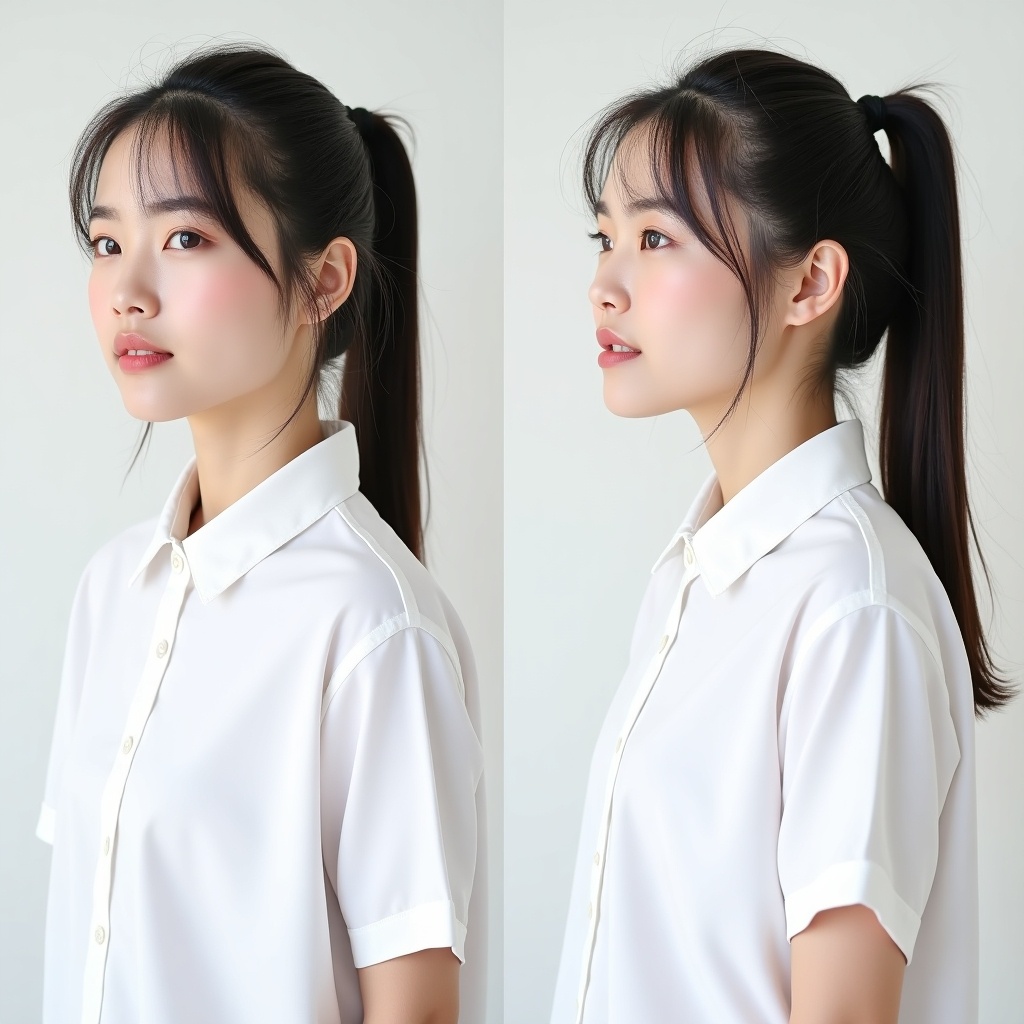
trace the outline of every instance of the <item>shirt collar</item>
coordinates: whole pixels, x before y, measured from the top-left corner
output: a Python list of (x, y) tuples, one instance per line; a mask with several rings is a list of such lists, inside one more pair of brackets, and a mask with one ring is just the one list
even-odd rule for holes
[(863, 428), (859, 419), (843, 420), (808, 439), (761, 472), (723, 506), (720, 484), (714, 471), (706, 478), (674, 536), (653, 567), (653, 573), (689, 543), (697, 567), (713, 596), (718, 596), (764, 555), (771, 551), (799, 526), (844, 491), (872, 480), (864, 447)]
[(154, 533), (128, 583), (129, 588), (166, 543), (178, 543), (184, 550), (195, 587), (204, 604), (216, 597), (262, 560), (358, 490), (358, 452), (354, 425), (342, 419), (320, 420), (324, 439), (292, 459), (190, 535), (186, 531), (200, 490), (194, 454), (182, 470), (159, 515)]

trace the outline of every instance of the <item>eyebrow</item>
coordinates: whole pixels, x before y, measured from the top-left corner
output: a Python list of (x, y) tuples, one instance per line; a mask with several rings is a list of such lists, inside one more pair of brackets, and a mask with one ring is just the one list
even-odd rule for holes
[[(163, 198), (144, 204), (143, 209), (148, 216), (174, 212), (184, 212), (204, 215), (219, 222), (219, 217), (212, 204), (202, 196), (194, 195), (178, 195)], [(89, 218), (90, 222), (95, 219), (120, 220), (116, 208), (104, 205), (97, 205), (92, 207)]]
[[(678, 214), (669, 203), (659, 197), (641, 197), (628, 201), (624, 205), (624, 211), (629, 217), (644, 212), (655, 211), (678, 218)], [(595, 215), (610, 216), (610, 212), (608, 206), (602, 199), (595, 204), (594, 211)]]

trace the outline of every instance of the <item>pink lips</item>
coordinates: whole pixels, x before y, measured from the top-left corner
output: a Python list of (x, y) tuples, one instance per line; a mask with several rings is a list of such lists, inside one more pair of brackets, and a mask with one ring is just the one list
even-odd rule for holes
[[(608, 328), (600, 328), (596, 333), (597, 340), (601, 346), (602, 350), (598, 358), (598, 363), (601, 368), (608, 368), (636, 358), (641, 354), (640, 350), (635, 349)], [(612, 349), (613, 345), (626, 347), (629, 351), (616, 351)]]
[(125, 354), (117, 358), (120, 369), (126, 372), (138, 372), (167, 361), (173, 357), (169, 354), (163, 353), (153, 353), (145, 355), (131, 355)]
[[(172, 358), (172, 354), (160, 349), (141, 336), (133, 333), (119, 333), (115, 339), (115, 354), (118, 359), (119, 368), (124, 371), (132, 373), (141, 371), (160, 364)], [(131, 350), (146, 350), (146, 354), (127, 354)]]

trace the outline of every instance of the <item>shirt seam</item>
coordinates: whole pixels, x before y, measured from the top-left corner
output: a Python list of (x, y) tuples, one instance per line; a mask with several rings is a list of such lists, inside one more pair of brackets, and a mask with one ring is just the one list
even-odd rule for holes
[[(796, 677), (804, 659), (812, 645), (829, 630), (850, 615), (867, 608), (879, 607), (887, 610), (904, 620), (931, 655), (941, 674), (945, 674), (936, 642), (920, 619), (898, 599), (887, 593), (877, 594), (870, 589), (859, 591), (835, 602), (822, 612), (812, 625), (797, 651), (788, 676), (790, 681)], [(779, 721), (785, 719), (793, 687), (788, 685), (779, 712)]]
[(418, 609), (414, 594), (406, 576), (401, 569), (366, 528), (358, 522), (352, 510), (347, 507), (349, 499), (339, 504), (334, 508), (344, 521), (363, 542), (370, 551), (383, 563), (394, 579), (406, 611), (412, 619), (418, 615)]
[[(886, 921), (882, 921), (883, 914), (863, 898), (866, 894), (863, 889), (871, 889), (870, 885), (860, 887), (858, 903), (869, 908), (876, 914), (882, 927), (889, 931), (889, 925), (896, 925), (911, 948), (903, 952), (910, 954), (922, 921), (922, 915), (906, 900), (886, 867), (870, 857), (859, 857), (828, 863), (809, 881), (788, 893), (783, 892), (785, 908), (787, 933), (791, 926), (791, 914), (807, 910), (799, 904), (807, 898), (808, 893), (818, 894), (825, 881), (835, 890), (835, 877), (838, 873), (855, 868), (867, 868), (873, 879), (881, 881), (884, 894), (891, 899), (893, 905), (886, 905), (885, 910), (911, 921), (913, 936), (904, 936), (900, 920), (894, 921), (885, 913)], [(817, 912), (849, 904), (836, 902), (830, 897), (825, 906), (814, 902), (814, 909), (803, 928), (808, 927)], [(846, 891), (840, 891), (840, 898), (846, 898), (849, 888), (847, 884)], [(912, 954), (907, 956), (908, 964), (912, 958)]]
[(868, 558), (869, 576), (869, 589), (874, 594), (887, 595), (886, 569), (884, 553), (868, 516), (862, 505), (847, 490), (838, 495), (839, 500), (853, 518), (860, 530)]
[(330, 704), (348, 679), (363, 660), (390, 639), (407, 630), (418, 629), (434, 639), (446, 654), (455, 672), (460, 691), (461, 700), (465, 700), (464, 683), (458, 659), (450, 639), (437, 624), (423, 617), (419, 617), (418, 621), (411, 621), (407, 613), (402, 613), (383, 622), (352, 647), (332, 674), (322, 700), (321, 725), (326, 717)]

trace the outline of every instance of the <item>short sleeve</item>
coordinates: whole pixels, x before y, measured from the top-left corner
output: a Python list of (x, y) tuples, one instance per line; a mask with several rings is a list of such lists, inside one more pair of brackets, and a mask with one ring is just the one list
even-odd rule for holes
[(348, 930), (355, 967), (359, 968), (422, 949), (450, 947), (463, 963), (469, 904), (477, 865), (478, 833), (476, 794), (483, 772), (482, 749), (465, 704), (454, 648), (423, 628), (405, 627), (371, 649), (341, 681), (332, 681), (321, 727), (321, 807), (324, 862)]
[(65, 644), (43, 794), (35, 835), (47, 843), (53, 845), (56, 826), (56, 810), (66, 756), (77, 719), (81, 695), (83, 669), (88, 651), (90, 627), (87, 596), (90, 568), (88, 565), (79, 579), (72, 602)]
[(921, 920), (936, 871), (939, 849), (939, 819), (960, 752), (936, 642), (926, 642), (904, 616), (889, 606), (871, 604), (847, 613), (811, 635), (795, 659), (780, 718), (783, 806), (778, 846), (778, 871), (785, 902), (787, 939), (806, 928), (819, 910), (856, 904), (869, 906), (910, 963)]

